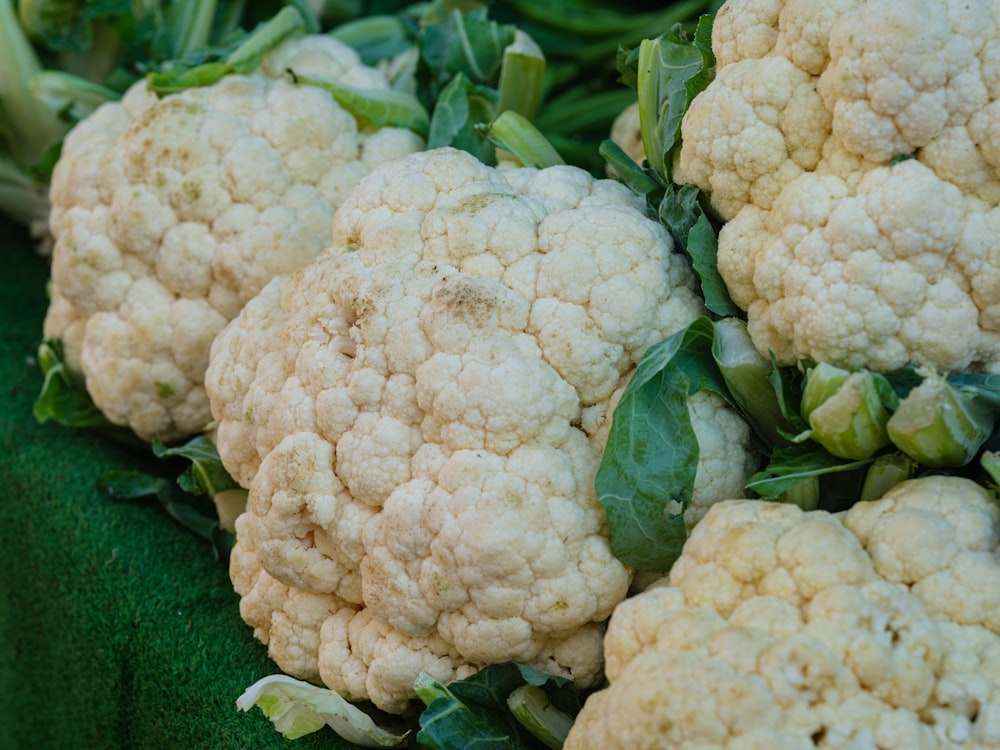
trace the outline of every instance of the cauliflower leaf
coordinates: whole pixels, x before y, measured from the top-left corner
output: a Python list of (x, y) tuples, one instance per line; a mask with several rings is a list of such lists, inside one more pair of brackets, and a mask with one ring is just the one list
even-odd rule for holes
[[(728, 398), (728, 390), (712, 357), (713, 323), (706, 317), (702, 317), (669, 338), (647, 350), (616, 408), (601, 464), (595, 479), (599, 499), (608, 516), (613, 554), (627, 564), (645, 570), (665, 570), (680, 553), (686, 536), (682, 512), (691, 503), (699, 457), (699, 447), (688, 409), (688, 397), (699, 390), (708, 389)], [(678, 512), (669, 511), (672, 502), (677, 504)]]
[(464, 679), (444, 684), (424, 671), (418, 675), (414, 685), (417, 695), (427, 705), (420, 717), (420, 730), (415, 739), (431, 750), (463, 750), (471, 746), (493, 750), (540, 750), (559, 747), (581, 705), (581, 700), (571, 680), (542, 672), (522, 664), (508, 662), (491, 665)]
[(281, 674), (263, 678), (252, 685), (237, 699), (236, 706), (245, 712), (256, 705), (272, 722), (277, 730), (287, 739), (295, 739), (329, 726), (341, 737), (363, 747), (400, 747), (405, 745), (409, 731), (399, 733), (381, 727), (365, 712), (342, 697), (335, 691)]

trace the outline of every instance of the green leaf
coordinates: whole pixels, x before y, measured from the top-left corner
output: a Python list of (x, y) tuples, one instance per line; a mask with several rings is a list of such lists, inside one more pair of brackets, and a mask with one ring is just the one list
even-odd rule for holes
[(893, 452), (877, 456), (867, 470), (858, 502), (873, 501), (882, 497), (894, 486), (912, 477), (917, 467), (914, 461), (901, 452)]
[(43, 67), (36, 50), (25, 34), (18, 20), (13, 0), (0, 0), (0, 140), (6, 139), (13, 159), (20, 167), (26, 169), (37, 163), (51, 146), (61, 140), (68, 127), (59, 117), (34, 95), (30, 88), (30, 81)]
[(701, 17), (693, 40), (686, 39), (681, 24), (676, 24), (664, 35), (655, 39), (645, 39), (640, 43), (638, 51), (636, 87), (639, 101), (641, 133), (645, 152), (652, 168), (667, 180), (671, 179), (673, 155), (680, 145), (680, 130), (683, 117), (694, 98), (713, 79), (715, 62), (710, 45), (712, 19), (709, 15)]
[(610, 140), (604, 140), (599, 147), (599, 153), (613, 170), (617, 178), (639, 195), (647, 196), (658, 191), (662, 191), (664, 186), (655, 173), (639, 165), (617, 144)]
[(417, 694), (427, 706), (420, 716), (420, 729), (416, 738), (418, 743), (432, 750), (466, 750), (474, 737), (474, 748), (485, 750), (523, 750), (518, 738), (518, 725), (512, 716), (507, 716), (495, 707), (473, 708), (469, 706), (444, 685), (426, 673), (422, 672), (417, 677), (414, 685)]
[(497, 96), (496, 91), (473, 83), (463, 74), (458, 74), (444, 89), (435, 105), (429, 128), (428, 148), (451, 146), (471, 153), (485, 163), (490, 164), (495, 162), (493, 146), (480, 131), (480, 126), (490, 122), (493, 118)]
[(37, 351), (37, 360), (44, 376), (41, 392), (34, 402), (33, 415), (40, 424), (50, 420), (64, 426), (79, 428), (110, 427), (111, 423), (107, 418), (96, 406), (87, 391), (83, 380), (70, 372), (65, 366), (62, 342), (55, 339), (49, 339), (40, 344)]
[(748, 479), (747, 488), (764, 498), (778, 498), (799, 482), (805, 479), (843, 472), (864, 471), (873, 459), (849, 461), (835, 457), (819, 446), (806, 443), (779, 446), (774, 451), (767, 466)]
[(83, 3), (76, 0), (21, 0), (17, 5), (20, 22), (27, 33), (37, 42), (52, 50), (69, 50), (79, 52), (87, 51), (91, 46), (93, 39), (92, 22), (100, 18), (132, 17), (133, 10), (132, 3), (127, 0), (89, 0)]
[[(956, 387), (973, 389), (978, 398), (1000, 408), (1000, 374), (960, 372), (947, 375), (947, 381)], [(914, 387), (924, 380), (919, 374), (915, 374), (917, 381)]]
[(484, 129), (487, 139), (497, 147), (510, 153), (521, 165), (540, 169), (565, 163), (557, 151), (533, 125), (526, 118), (512, 110), (506, 110)]
[[(776, 359), (771, 351), (770, 356), (772, 367), (768, 378), (771, 383), (782, 414), (795, 433), (808, 429), (808, 425), (800, 412), (800, 408), (804, 378), (802, 372), (794, 368), (782, 368), (778, 366)], [(808, 367), (808, 362), (802, 364)]]
[(699, 449), (687, 406), (687, 398), (697, 391), (707, 389), (731, 399), (712, 354), (714, 328), (710, 319), (702, 317), (664, 341), (650, 348), (639, 363), (615, 410), (606, 447), (595, 481), (598, 497), (608, 516), (612, 551), (623, 562), (638, 569), (667, 570), (680, 553), (686, 534), (681, 515), (666, 512), (672, 501), (684, 508), (690, 503), (699, 457)]
[(419, 41), (422, 59), (432, 73), (432, 79), (438, 88), (443, 87), (455, 75), (461, 73), (474, 83), (494, 87), (498, 81), (505, 49), (514, 42), (516, 27), (508, 24), (500, 24), (488, 18), (486, 8), (478, 8), (464, 13), (456, 9), (451, 11), (443, 21), (426, 25), (421, 33)]
[(752, 427), (762, 453), (769, 454), (782, 440), (781, 435), (792, 431), (791, 426), (784, 417), (770, 378), (774, 364), (756, 350), (748, 333), (745, 321), (734, 317), (727, 317), (715, 322), (715, 336), (713, 344), (713, 356), (734, 400), (743, 416)]
[(165, 30), (171, 58), (182, 58), (192, 51), (209, 44), (217, 4), (217, 0), (175, 0), (166, 5), (164, 14)]
[(739, 310), (730, 299), (728, 290), (718, 271), (717, 258), (717, 238), (716, 231), (700, 204), (701, 191), (693, 184), (678, 185), (671, 183), (665, 187), (656, 209), (661, 222), (666, 226), (674, 240), (690, 259), (699, 280), (706, 307), (718, 316), (730, 316), (740, 314)]
[(32, 76), (30, 83), (32, 93), (52, 111), (59, 112), (68, 123), (74, 124), (83, 119), (104, 103), (118, 99), (119, 95), (114, 91), (77, 76), (58, 70), (46, 70)]
[(849, 459), (860, 459), (872, 457), (889, 443), (886, 427), (892, 409), (896, 407), (898, 401), (888, 381), (880, 374), (864, 369), (849, 371), (826, 362), (820, 362), (806, 372), (801, 408), (801, 412), (810, 425), (810, 437), (834, 455)]
[[(121, 470), (105, 473), (97, 481), (97, 489), (113, 500), (132, 500), (155, 499), (171, 518), (200, 537), (214, 543), (224, 539), (220, 534), (218, 521), (212, 501), (183, 492), (172, 480), (135, 470)], [(215, 548), (216, 555), (228, 556), (229, 544)]]
[(422, 136), (427, 136), (429, 128), (429, 117), (425, 108), (415, 96), (400, 90), (390, 89), (371, 89), (357, 87), (333, 80), (299, 76), (293, 71), (289, 71), (294, 81), (299, 84), (316, 86), (328, 92), (345, 109), (359, 119), (367, 122), (375, 128), (388, 127), (406, 128)]
[(212, 497), (221, 492), (239, 487), (238, 483), (231, 477), (224, 467), (215, 445), (206, 435), (198, 435), (181, 445), (167, 448), (158, 438), (153, 441), (152, 448), (154, 455), (159, 458), (175, 456), (191, 460), (191, 465), (177, 478), (178, 486), (194, 495), (206, 495)]
[(895, 446), (922, 465), (933, 467), (960, 467), (972, 461), (992, 434), (995, 426), (997, 407), (987, 398), (981, 398), (979, 389), (970, 385), (957, 385), (928, 367), (922, 371), (925, 380), (901, 400), (886, 426), (889, 438)]
[(717, 235), (705, 213), (700, 213), (688, 235), (685, 250), (690, 259), (694, 270), (699, 279), (702, 294), (707, 308), (717, 315), (724, 316), (735, 315), (740, 312), (731, 299), (727, 288), (718, 270), (717, 259)]
[(421, 745), (432, 750), (464, 750), (471, 747), (493, 750), (543, 750), (548, 746), (518, 720), (508, 704), (511, 695), (524, 686), (540, 688), (553, 707), (565, 716), (574, 717), (581, 708), (580, 700), (572, 681), (566, 678), (545, 673), (523, 665), (509, 662), (488, 666), (462, 680), (445, 685), (426, 673), (420, 673), (414, 683), (415, 692), (427, 707), (420, 716), (421, 729), (416, 738)]

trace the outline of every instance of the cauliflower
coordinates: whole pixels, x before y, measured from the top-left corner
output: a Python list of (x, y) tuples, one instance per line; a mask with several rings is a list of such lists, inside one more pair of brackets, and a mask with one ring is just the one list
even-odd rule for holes
[(44, 337), (63, 339), (69, 369), (82, 375), (93, 401), (113, 423), (128, 426), (141, 438), (171, 440), (202, 431), (211, 417), (203, 382), (211, 340), (272, 277), (300, 266), (330, 244), (332, 212), (347, 197), (357, 180), (377, 164), (424, 147), (420, 137), (404, 129), (368, 129), (318, 87), (293, 85), (286, 69), (367, 88), (388, 88), (382, 74), (363, 65), (354, 50), (330, 37), (316, 35), (287, 40), (266, 54), (258, 71), (225, 77), (216, 84), (157, 98), (142, 80), (131, 87), (120, 102), (106, 104), (70, 131), (52, 177), (50, 226), (55, 239), (50, 306), (44, 324)]
[(757, 500), (732, 500), (714, 505), (694, 529), (670, 575), (619, 606), (611, 617), (605, 640), (606, 671), (610, 686), (589, 696), (565, 744), (566, 750), (633, 748), (873, 748), (907, 750), (941, 748), (984, 750), (1000, 745), (1000, 506), (972, 480), (951, 476), (927, 476), (897, 485), (879, 500), (859, 503), (840, 515)]
[[(444, 147), (403, 157), (373, 170), (335, 214), (332, 246), (300, 270), (270, 282), (215, 340), (206, 379), (222, 462), (249, 493), (247, 512), (240, 517), (231, 574), (245, 618), (285, 672), (322, 682), (351, 699), (369, 699), (387, 711), (402, 711), (414, 696), (412, 680), (422, 670), (444, 683), (467, 675), (487, 664), (515, 660), (592, 686), (600, 677), (603, 623), (628, 590), (632, 572), (610, 554), (606, 519), (593, 486), (614, 401), (646, 349), (704, 313), (687, 259), (674, 251), (666, 229), (645, 214), (642, 200), (621, 184), (569, 167), (494, 169), (462, 151)], [(710, 403), (701, 417), (730, 425)]]
[(888, 372), (911, 362), (947, 370), (972, 369), (1000, 372), (1000, 251), (993, 240), (1000, 225), (1000, 153), (994, 133), (1000, 131), (1000, 7), (986, 0), (729, 0), (718, 12), (711, 41), (718, 65), (714, 80), (693, 101), (681, 124), (682, 142), (674, 177), (708, 192), (713, 209), (726, 222), (719, 235), (718, 264), (734, 302), (746, 311), (753, 342), (761, 353), (773, 352), (781, 366), (805, 359)]
[[(637, 164), (642, 164), (645, 158), (645, 153), (641, 134), (639, 104), (636, 100), (618, 114), (613, 121), (609, 135), (610, 140), (618, 146)], [(610, 174), (614, 176), (613, 170), (609, 168)]]

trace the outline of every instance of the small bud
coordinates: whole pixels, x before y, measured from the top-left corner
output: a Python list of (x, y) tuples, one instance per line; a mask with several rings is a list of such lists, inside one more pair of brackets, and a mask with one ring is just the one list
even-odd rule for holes
[(900, 401), (899, 406), (887, 424), (887, 433), (893, 443), (918, 463), (932, 467), (953, 467), (965, 465), (971, 461), (991, 434), (995, 423), (994, 409), (986, 400), (978, 397), (973, 389), (953, 385), (938, 373), (925, 368), (921, 373), (925, 379)]
[(895, 396), (884, 377), (866, 370), (851, 372), (826, 363), (820, 363), (808, 371), (801, 401), (802, 416), (807, 419), (811, 429), (810, 437), (820, 444), (833, 455), (842, 458), (857, 460), (869, 458), (890, 443), (885, 428), (890, 416), (887, 406), (895, 405)]

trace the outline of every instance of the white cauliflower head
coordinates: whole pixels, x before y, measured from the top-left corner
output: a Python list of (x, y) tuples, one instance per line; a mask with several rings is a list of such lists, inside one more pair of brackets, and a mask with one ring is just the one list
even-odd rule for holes
[[(412, 679), (422, 669), (445, 681), (492, 663), (516, 659), (591, 686), (600, 676), (602, 623), (627, 592), (632, 573), (610, 554), (605, 515), (593, 489), (613, 400), (647, 348), (704, 314), (686, 258), (675, 252), (665, 228), (645, 215), (642, 201), (624, 186), (571, 167), (496, 170), (455, 149), (437, 149), (397, 159), (369, 173), (335, 215), (333, 246), (297, 272), (271, 282), (215, 340), (205, 382), (216, 421), (218, 451), (229, 472), (251, 492), (233, 556), (233, 579), (243, 598), (270, 578), (312, 595), (336, 597), (312, 661), (326, 685), (396, 712), (413, 698)], [(256, 597), (265, 611), (243, 614), (253, 624), (284, 605)], [(294, 674), (298, 661), (278, 664)]]
[(610, 620), (605, 641), (606, 671), (610, 686), (588, 698), (565, 745), (567, 750), (663, 747), (794, 749), (875, 747), (894, 750), (961, 748), (987, 750), (1000, 742), (1000, 507), (982, 487), (963, 477), (929, 476), (899, 484), (880, 500), (859, 503), (843, 514), (801, 510), (795, 505), (738, 499), (714, 505), (695, 528), (668, 577), (620, 605)]
[(695, 98), (682, 123), (682, 143), (675, 178), (707, 190), (716, 213), (727, 222), (719, 235), (718, 268), (736, 304), (746, 310), (750, 335), (760, 353), (773, 352), (782, 366), (806, 359), (888, 372), (912, 361), (946, 370), (973, 368), (1000, 371), (1000, 255), (993, 240), (1000, 215), (1000, 6), (990, 0), (729, 0), (716, 15), (712, 43), (717, 59), (716, 78)]
[(171, 440), (201, 431), (211, 418), (203, 383), (211, 340), (272, 277), (300, 266), (330, 244), (332, 214), (360, 178), (379, 163), (423, 147), (420, 137), (395, 127), (371, 131), (319, 88), (291, 84), (286, 70), (369, 88), (388, 88), (383, 75), (363, 65), (353, 49), (329, 37), (316, 35), (288, 40), (266, 54), (258, 71), (159, 98), (142, 81), (133, 85), (119, 102), (105, 105), (70, 131), (52, 178), (50, 226), (54, 237), (51, 302), (44, 326), (44, 337), (63, 339), (69, 367), (82, 375), (95, 403), (114, 424), (128, 426), (142, 438)]

